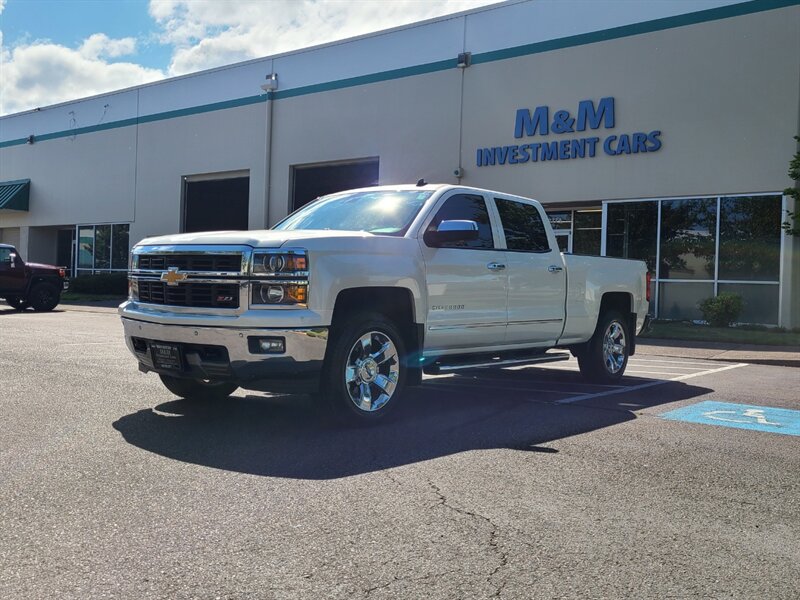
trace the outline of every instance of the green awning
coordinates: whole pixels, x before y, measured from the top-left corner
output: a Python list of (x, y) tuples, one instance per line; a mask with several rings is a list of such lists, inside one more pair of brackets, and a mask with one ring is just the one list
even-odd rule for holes
[(29, 211), (30, 180), (27, 179), (12, 181), (0, 182), (0, 209), (5, 209), (25, 211)]

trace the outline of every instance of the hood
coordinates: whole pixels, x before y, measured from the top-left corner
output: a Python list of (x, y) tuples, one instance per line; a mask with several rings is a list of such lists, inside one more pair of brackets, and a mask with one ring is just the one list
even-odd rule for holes
[(138, 243), (137, 246), (167, 245), (244, 245), (265, 248), (276, 248), (305, 240), (314, 239), (349, 238), (355, 237), (364, 238), (372, 238), (377, 237), (372, 234), (360, 231), (305, 230), (295, 231), (269, 230), (255, 230), (253, 231), (235, 231), (203, 232), (169, 235), (147, 238)]
[(56, 266), (47, 264), (28, 262), (24, 264), (29, 268), (38, 271), (57, 271), (63, 267)]

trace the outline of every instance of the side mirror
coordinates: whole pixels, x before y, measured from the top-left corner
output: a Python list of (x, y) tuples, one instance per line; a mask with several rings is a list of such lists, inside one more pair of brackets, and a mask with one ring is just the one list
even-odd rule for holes
[(422, 238), (429, 247), (440, 247), (446, 243), (466, 242), (478, 239), (478, 226), (475, 221), (467, 220), (447, 220), (441, 222), (435, 231), (427, 231)]

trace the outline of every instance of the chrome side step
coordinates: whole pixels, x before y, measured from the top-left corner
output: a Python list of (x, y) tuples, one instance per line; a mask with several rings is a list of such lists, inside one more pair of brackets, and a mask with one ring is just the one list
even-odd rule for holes
[(480, 368), (501, 367), (519, 365), (545, 363), (569, 360), (572, 355), (568, 352), (556, 352), (523, 356), (518, 353), (510, 354), (451, 357), (443, 357), (424, 367), (424, 373), (432, 375), (448, 373), (463, 370)]

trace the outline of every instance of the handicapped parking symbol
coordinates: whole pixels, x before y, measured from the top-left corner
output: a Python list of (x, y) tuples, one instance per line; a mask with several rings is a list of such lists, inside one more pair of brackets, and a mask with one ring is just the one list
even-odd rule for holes
[(784, 435), (800, 436), (800, 410), (787, 409), (765, 406), (749, 405), (716, 401), (703, 401), (679, 408), (660, 415), (664, 419), (755, 431), (767, 432)]
[[(705, 412), (702, 415), (707, 418), (722, 421), (737, 423), (767, 425), (778, 427), (782, 426), (780, 423), (768, 421), (762, 409), (747, 409), (740, 412), (732, 410), (717, 410)], [(718, 415), (732, 415), (739, 418), (724, 417)]]

